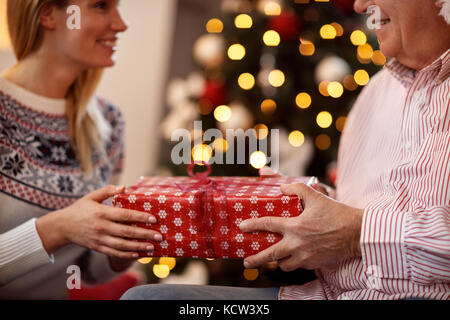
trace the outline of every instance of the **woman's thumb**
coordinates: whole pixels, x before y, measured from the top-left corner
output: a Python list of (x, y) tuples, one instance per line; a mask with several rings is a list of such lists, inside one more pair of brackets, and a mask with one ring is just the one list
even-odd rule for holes
[(91, 193), (86, 196), (86, 198), (99, 202), (102, 202), (107, 199), (117, 194), (121, 193), (125, 190), (125, 186), (120, 186), (108, 185)]

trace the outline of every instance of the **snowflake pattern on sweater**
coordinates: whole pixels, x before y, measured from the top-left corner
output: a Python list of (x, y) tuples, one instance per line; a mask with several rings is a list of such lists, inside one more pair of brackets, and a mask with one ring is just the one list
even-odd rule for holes
[(57, 210), (68, 206), (81, 197), (107, 184), (112, 176), (122, 170), (123, 152), (124, 117), (116, 107), (102, 99), (94, 97), (97, 106), (103, 116), (111, 126), (111, 134), (108, 141), (105, 141), (105, 153), (93, 152), (92, 158), (94, 170), (91, 179), (85, 176), (77, 160), (69, 138), (67, 120), (65, 116), (49, 114), (27, 107), (0, 90), (0, 192), (41, 208), (52, 210)]

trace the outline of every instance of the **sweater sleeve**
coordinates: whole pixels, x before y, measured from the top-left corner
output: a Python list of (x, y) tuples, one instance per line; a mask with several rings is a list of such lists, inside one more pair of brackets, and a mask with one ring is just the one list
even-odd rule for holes
[(44, 248), (36, 228), (36, 219), (34, 218), (26, 222), (7, 232), (0, 235), (0, 287), (27, 273), (32, 271), (40, 267), (54, 262), (54, 258), (52, 254), (50, 257)]

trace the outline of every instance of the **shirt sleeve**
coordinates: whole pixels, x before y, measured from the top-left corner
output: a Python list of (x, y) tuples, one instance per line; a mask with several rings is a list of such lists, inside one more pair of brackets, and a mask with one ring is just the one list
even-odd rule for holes
[[(450, 133), (444, 131), (429, 134), (415, 159), (414, 164), (409, 169), (401, 168), (404, 178), (400, 182), (394, 181), (393, 186), (395, 194), (390, 205), (382, 208), (376, 203), (383, 203), (379, 199), (369, 204), (365, 209), (363, 219), (360, 241), (363, 261), (367, 274), (373, 277), (395, 279), (409, 279), (420, 285), (429, 285), (450, 281)], [(402, 176), (397, 172), (392, 176)]]
[(32, 271), (40, 267), (54, 262), (54, 258), (52, 254), (50, 257), (44, 248), (36, 228), (36, 219), (34, 218), (1, 235), (0, 233), (0, 287), (27, 273)]

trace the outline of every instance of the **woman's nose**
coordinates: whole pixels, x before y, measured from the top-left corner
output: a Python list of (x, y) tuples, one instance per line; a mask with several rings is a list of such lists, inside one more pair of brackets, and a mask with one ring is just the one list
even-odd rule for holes
[(374, 1), (372, 0), (356, 0), (354, 3), (354, 10), (358, 13), (362, 14), (366, 13), (368, 7), (373, 4)]
[(114, 15), (114, 17), (112, 25), (111, 25), (113, 30), (119, 32), (124, 32), (128, 29), (128, 25), (124, 19), (122, 17), (119, 10), (117, 9), (116, 8)]

